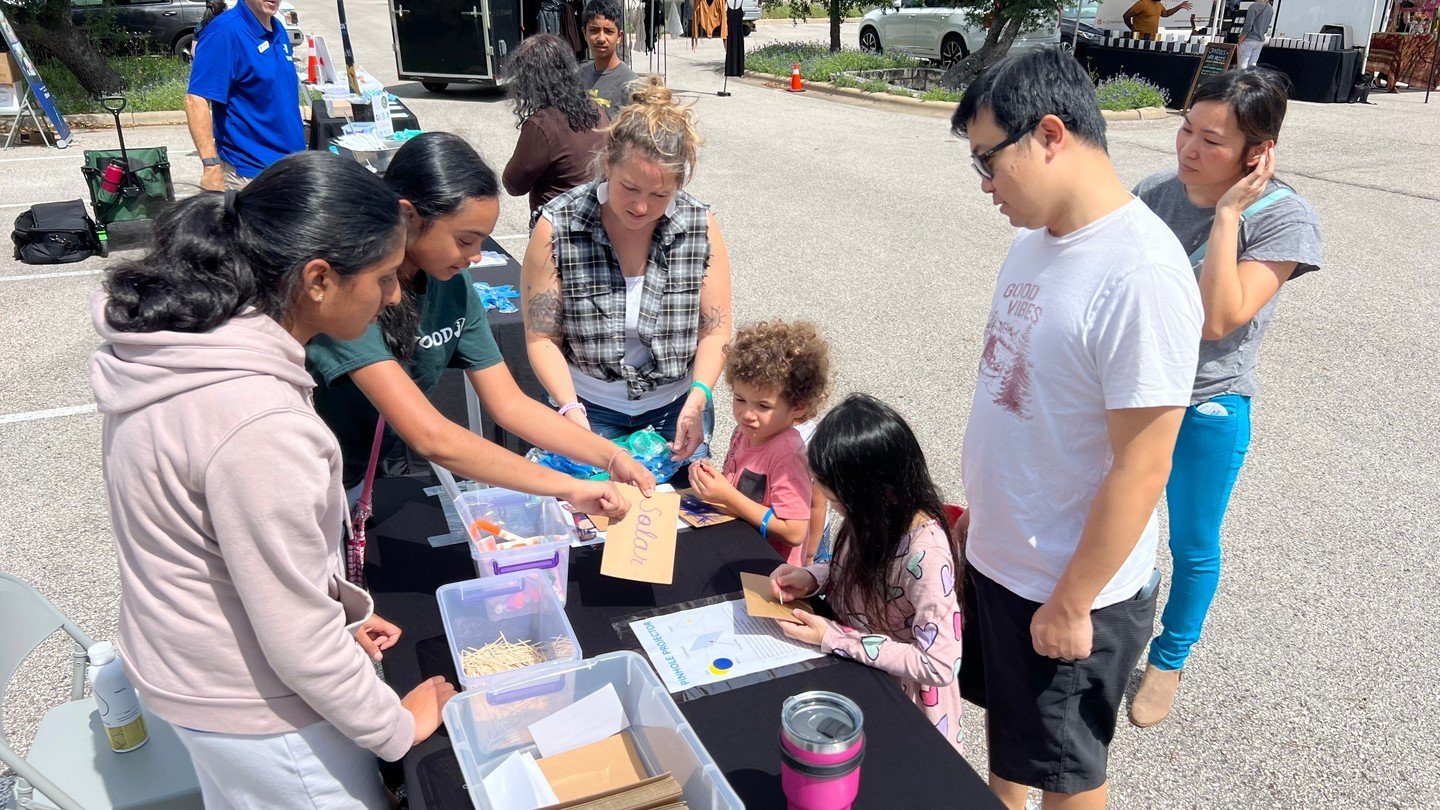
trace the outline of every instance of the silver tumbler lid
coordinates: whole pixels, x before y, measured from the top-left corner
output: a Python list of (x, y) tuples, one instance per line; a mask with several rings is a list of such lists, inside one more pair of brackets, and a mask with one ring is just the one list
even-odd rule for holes
[(835, 754), (850, 749), (863, 734), (863, 712), (853, 701), (843, 695), (826, 691), (810, 691), (787, 698), (782, 706), (781, 731), (787, 741), (800, 750), (821, 754)]

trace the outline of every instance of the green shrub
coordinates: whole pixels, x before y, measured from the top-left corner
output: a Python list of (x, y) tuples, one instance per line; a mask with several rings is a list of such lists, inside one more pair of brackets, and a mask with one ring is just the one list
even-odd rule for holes
[(1116, 111), (1132, 110), (1149, 107), (1167, 107), (1170, 99), (1168, 92), (1148, 80), (1132, 75), (1117, 75), (1100, 83), (1097, 88), (1097, 94), (1102, 109)]
[(898, 55), (864, 53), (854, 49), (844, 49), (835, 53), (830, 52), (827, 44), (820, 42), (770, 44), (750, 51), (746, 55), (747, 70), (786, 78), (790, 76), (792, 64), (799, 63), (802, 77), (808, 81), (830, 82), (838, 74), (843, 72), (923, 66), (922, 61)]
[(931, 88), (920, 95), (921, 100), (951, 103), (959, 103), (964, 91), (958, 91), (941, 88)]
[[(110, 59), (110, 65), (127, 81), (129, 88), (124, 93), (127, 99), (126, 111), (183, 111), (191, 64), (178, 58), (166, 56), (134, 56)], [(61, 114), (101, 113), (105, 112), (99, 101), (84, 90), (71, 72), (56, 60), (39, 63), (36, 67), (53, 95)]]

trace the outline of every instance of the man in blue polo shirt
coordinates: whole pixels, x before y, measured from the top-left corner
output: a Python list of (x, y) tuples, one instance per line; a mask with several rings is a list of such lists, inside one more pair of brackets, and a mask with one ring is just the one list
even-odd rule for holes
[(204, 166), (200, 186), (211, 191), (242, 187), (280, 157), (306, 148), (299, 108), (298, 77), (292, 63), (288, 35), (276, 16), (280, 0), (242, 0), (233, 9), (217, 16), (203, 31), (203, 44), (196, 48), (186, 101), (187, 124)]

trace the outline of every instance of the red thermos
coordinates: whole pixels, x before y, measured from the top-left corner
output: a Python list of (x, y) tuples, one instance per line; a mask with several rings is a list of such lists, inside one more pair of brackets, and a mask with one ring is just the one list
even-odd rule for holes
[(124, 167), (121, 163), (112, 161), (106, 166), (101, 179), (100, 189), (97, 197), (101, 203), (109, 203), (114, 202), (118, 195), (125, 171)]

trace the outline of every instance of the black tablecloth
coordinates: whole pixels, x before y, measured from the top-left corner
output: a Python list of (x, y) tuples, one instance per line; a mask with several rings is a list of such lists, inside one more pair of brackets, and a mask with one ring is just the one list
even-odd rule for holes
[(1350, 90), (1359, 77), (1362, 67), (1360, 50), (1334, 51), (1321, 51), (1265, 46), (1260, 54), (1259, 65), (1276, 69), (1289, 77), (1293, 85), (1291, 99), (1313, 102), (1348, 102)]
[[(351, 120), (343, 117), (333, 117), (328, 115), (325, 100), (311, 101), (311, 116), (308, 129), (308, 149), (313, 150), (327, 149), (333, 139), (343, 134), (343, 127)], [(418, 120), (412, 111), (403, 103), (393, 99), (389, 102), (392, 108), (397, 108), (404, 114), (396, 116), (392, 114), (393, 129), (397, 132), (408, 129), (415, 130), (421, 129)]]
[[(748, 809), (785, 807), (780, 785), (777, 728), (780, 706), (787, 696), (811, 689), (833, 690), (854, 699), (866, 715), (867, 750), (857, 807), (1000, 807), (979, 776), (928, 723), (886, 674), (859, 664), (836, 660), (833, 664), (682, 703), (680, 709)], [(433, 592), (441, 585), (475, 577), (467, 545), (432, 548), (425, 538), (447, 530), (436, 500), (422, 494), (424, 483), (410, 478), (376, 481), (367, 573), (378, 613), (404, 629), (400, 640), (384, 657), (385, 678), (401, 695), (432, 675), (456, 677)], [(603, 578), (599, 573), (601, 546), (572, 550), (567, 613), (586, 657), (624, 648), (610, 622), (647, 609), (739, 591), (739, 572), (769, 573), (779, 561), (752, 527), (738, 521), (681, 535), (678, 543), (674, 585), (660, 586)], [(471, 807), (450, 744), (443, 731), (405, 757), (403, 771), (412, 810)]]
[[(1351, 87), (1358, 78), (1361, 67), (1358, 51), (1317, 51), (1288, 48), (1264, 47), (1258, 63), (1285, 73), (1293, 84), (1291, 99), (1315, 102), (1347, 102)], [(1120, 74), (1133, 74), (1149, 80), (1169, 92), (1171, 107), (1177, 108), (1184, 103), (1200, 59), (1201, 55), (1112, 47), (1079, 42), (1076, 51), (1077, 58), (1102, 81)]]

